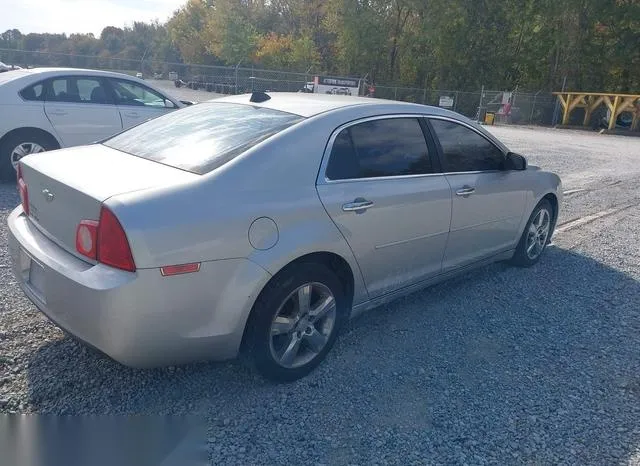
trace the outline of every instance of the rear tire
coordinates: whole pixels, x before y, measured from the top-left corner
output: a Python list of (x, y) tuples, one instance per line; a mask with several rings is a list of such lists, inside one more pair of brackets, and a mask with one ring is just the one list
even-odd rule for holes
[(289, 382), (302, 378), (311, 372), (323, 361), (335, 342), (341, 328), (347, 320), (350, 305), (347, 301), (345, 290), (335, 274), (324, 265), (315, 263), (301, 263), (290, 266), (273, 279), (262, 292), (252, 310), (247, 327), (244, 352), (254, 369), (264, 377), (275, 382)]
[(0, 180), (5, 181), (14, 181), (16, 178), (16, 169), (13, 165), (21, 158), (18, 153), (17, 149), (22, 148), (25, 156), (33, 151), (39, 152), (53, 150), (60, 148), (56, 140), (51, 136), (44, 132), (40, 132), (31, 130), (19, 130), (11, 134), (0, 143)]
[(543, 199), (533, 211), (525, 227), (513, 257), (510, 262), (514, 265), (521, 267), (529, 267), (538, 262), (550, 240), (553, 232), (552, 229), (554, 225), (553, 209), (549, 201)]

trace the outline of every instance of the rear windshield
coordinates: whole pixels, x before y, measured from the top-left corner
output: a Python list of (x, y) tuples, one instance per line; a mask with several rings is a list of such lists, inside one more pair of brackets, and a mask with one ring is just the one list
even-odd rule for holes
[(127, 153), (198, 174), (202, 174), (212, 171), (263, 140), (302, 120), (301, 116), (270, 109), (239, 104), (207, 102), (198, 104), (172, 112), (144, 123), (119, 134), (102, 143), (107, 146)]
[(30, 72), (26, 70), (10, 70), (8, 71), (0, 72), (0, 85), (22, 77), (28, 75)]

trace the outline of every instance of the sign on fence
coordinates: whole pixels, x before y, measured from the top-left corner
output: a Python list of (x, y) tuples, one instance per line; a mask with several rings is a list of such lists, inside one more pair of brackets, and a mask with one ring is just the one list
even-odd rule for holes
[(441, 107), (448, 108), (452, 108), (454, 105), (454, 98), (450, 96), (440, 96), (439, 101), (439, 106)]
[(316, 76), (314, 80), (315, 87), (314, 91), (317, 93), (336, 94), (341, 95), (353, 95), (357, 96), (359, 93), (359, 88), (360, 84), (359, 80), (350, 78), (339, 78)]

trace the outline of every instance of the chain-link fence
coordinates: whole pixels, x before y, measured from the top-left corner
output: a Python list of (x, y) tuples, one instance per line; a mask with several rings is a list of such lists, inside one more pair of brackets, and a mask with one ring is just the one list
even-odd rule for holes
[[(139, 72), (150, 78), (172, 80), (176, 86), (224, 94), (238, 94), (255, 90), (296, 92), (306, 88), (316, 74), (310, 70), (306, 73), (238, 66), (233, 67), (165, 62), (148, 59), (136, 59), (95, 55), (83, 55), (7, 49), (0, 49), (0, 61), (25, 67), (50, 66), (85, 68), (116, 71), (134, 75)], [(557, 104), (554, 96), (550, 92), (500, 91), (480, 89), (476, 91), (438, 90), (382, 85), (376, 83), (374, 97), (411, 102), (447, 108), (479, 121), (484, 121), (488, 112), (494, 114), (496, 124), (526, 124), (549, 125), (553, 123), (554, 108)], [(370, 84), (358, 78), (361, 83), (361, 95), (366, 94)]]

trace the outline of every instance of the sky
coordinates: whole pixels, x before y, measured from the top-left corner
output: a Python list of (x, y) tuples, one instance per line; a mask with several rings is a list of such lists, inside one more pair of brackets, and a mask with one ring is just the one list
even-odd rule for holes
[(149, 21), (157, 19), (163, 22), (167, 20), (175, 10), (184, 4), (187, 0), (0, 0), (0, 33), (10, 29), (18, 29), (24, 34), (33, 32), (40, 33), (87, 33), (92, 32), (97, 38), (105, 26), (123, 27), (131, 24), (135, 21)]

